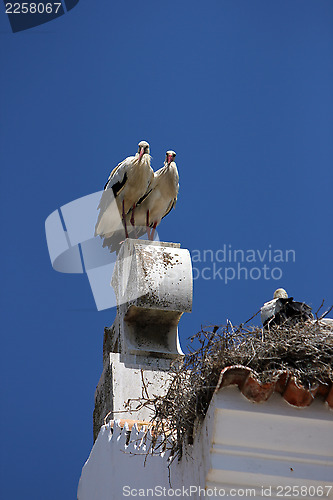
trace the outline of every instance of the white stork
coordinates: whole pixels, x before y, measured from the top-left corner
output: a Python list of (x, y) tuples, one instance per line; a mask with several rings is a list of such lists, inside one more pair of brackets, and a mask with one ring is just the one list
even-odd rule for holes
[(304, 321), (309, 319), (313, 319), (313, 315), (309, 306), (303, 302), (298, 302), (293, 300), (293, 297), (288, 297), (287, 293), (282, 287), (274, 291), (273, 300), (265, 303), (261, 309), (261, 320), (265, 328), (269, 328), (269, 326), (278, 325), (285, 323), (294, 323), (300, 321)]
[(267, 302), (265, 302), (260, 311), (261, 313), (261, 320), (263, 325), (265, 325), (275, 316), (276, 306), (277, 300), (280, 298), (288, 298), (288, 294), (287, 293), (283, 288), (280, 288), (274, 291), (273, 300), (271, 300)]
[(135, 224), (137, 228), (141, 226), (140, 234), (144, 234), (142, 227), (146, 227), (148, 238), (153, 240), (156, 227), (167, 214), (175, 207), (177, 199), (179, 187), (179, 177), (175, 159), (176, 153), (170, 150), (166, 152), (166, 156), (164, 166), (155, 173), (147, 195), (137, 203), (135, 210)]
[[(138, 151), (136, 155), (128, 157), (116, 166), (111, 173), (105, 186), (98, 208), (100, 210), (95, 228), (95, 236), (98, 235), (104, 239), (103, 246), (107, 246), (114, 232), (121, 229), (123, 224), (125, 231), (125, 237), (128, 238), (128, 233), (126, 215), (132, 210), (129, 222), (134, 226), (134, 221), (135, 207), (137, 202), (143, 199), (150, 188), (154, 173), (150, 165), (150, 155), (149, 144), (145, 141), (141, 141), (138, 145)], [(119, 214), (121, 214), (121, 221), (119, 215)]]

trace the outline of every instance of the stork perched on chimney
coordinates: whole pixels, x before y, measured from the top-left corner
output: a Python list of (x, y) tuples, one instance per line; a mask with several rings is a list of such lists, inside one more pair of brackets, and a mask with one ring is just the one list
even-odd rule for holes
[[(140, 236), (147, 231), (148, 239), (153, 240), (156, 227), (167, 214), (175, 207), (177, 199), (179, 187), (179, 175), (175, 161), (176, 153), (171, 150), (167, 150), (163, 168), (155, 172), (152, 182), (149, 189), (149, 193), (138, 202), (135, 209), (135, 225)], [(128, 213), (127, 219), (130, 217)]]
[[(128, 224), (135, 225), (135, 209), (137, 202), (141, 201), (150, 193), (150, 187), (154, 173), (150, 165), (150, 151), (148, 142), (142, 140), (138, 145), (138, 151), (135, 156), (128, 157), (118, 164), (112, 171), (104, 188), (98, 208), (100, 210), (95, 228), (95, 236), (98, 235), (104, 239), (103, 246), (108, 246), (108, 242), (112, 241), (112, 235), (124, 227), (126, 239), (128, 236)], [(125, 217), (131, 212), (129, 219)]]

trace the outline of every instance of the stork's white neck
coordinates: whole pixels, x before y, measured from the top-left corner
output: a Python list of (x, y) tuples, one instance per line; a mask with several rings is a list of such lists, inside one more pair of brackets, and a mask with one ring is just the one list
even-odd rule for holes
[(148, 166), (150, 167), (151, 156), (149, 154), (145, 154), (141, 157), (141, 161), (139, 158), (139, 153), (137, 153), (134, 158), (133, 164), (139, 164), (144, 166)]

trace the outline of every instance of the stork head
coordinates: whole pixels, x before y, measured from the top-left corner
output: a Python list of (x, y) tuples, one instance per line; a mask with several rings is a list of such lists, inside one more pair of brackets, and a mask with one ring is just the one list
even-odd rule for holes
[(274, 293), (273, 297), (274, 299), (283, 298), (288, 298), (288, 294), (287, 293), (283, 288), (278, 288)]
[(171, 150), (170, 150), (166, 152), (166, 160), (165, 160), (168, 166), (171, 162), (173, 162), (176, 156), (176, 152), (175, 152)]
[(144, 154), (150, 154), (149, 143), (145, 141), (140, 141), (138, 145), (138, 148), (139, 162)]

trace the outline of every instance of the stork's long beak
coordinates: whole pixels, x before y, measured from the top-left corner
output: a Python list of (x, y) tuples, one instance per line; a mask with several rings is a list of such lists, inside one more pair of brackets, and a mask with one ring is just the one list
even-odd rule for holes
[(167, 156), (167, 163), (169, 166), (172, 161), (172, 155), (170, 154), (168, 155)]
[(141, 147), (139, 155), (139, 159), (140, 161), (144, 153), (144, 147)]

